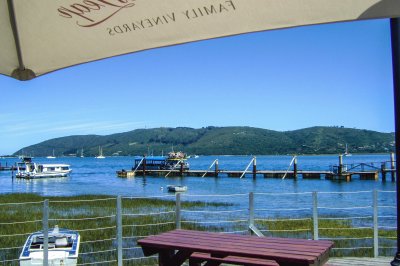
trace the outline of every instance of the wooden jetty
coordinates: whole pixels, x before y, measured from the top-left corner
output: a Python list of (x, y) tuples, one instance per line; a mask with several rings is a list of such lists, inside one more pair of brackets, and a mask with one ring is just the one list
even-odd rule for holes
[(270, 170), (262, 170), (254, 172), (253, 171), (225, 170), (219, 170), (219, 172), (202, 170), (188, 170), (184, 171), (176, 170), (146, 170), (144, 171), (117, 171), (117, 175), (120, 177), (151, 176), (164, 176), (177, 177), (181, 176), (196, 177), (217, 177), (223, 175), (234, 178), (238, 178), (248, 176), (262, 176), (265, 178), (280, 178), (295, 179), (301, 177), (304, 179), (320, 179), (324, 178), (328, 180), (340, 180), (351, 181), (353, 176), (358, 175), (361, 180), (378, 180), (379, 176), (379, 171), (351, 172), (345, 172), (340, 175), (330, 171), (304, 171), (300, 170), (296, 173), (293, 171), (284, 171), (280, 170), (276, 171)]
[(7, 161), (5, 165), (2, 165), (0, 162), (0, 171), (15, 171), (17, 169), (15, 165), (9, 165), (8, 166)]
[[(256, 156), (251, 160), (244, 171), (236, 170), (225, 170), (219, 168), (218, 160), (215, 160), (207, 170), (186, 170), (182, 168), (170, 170), (149, 170), (145, 169), (136, 171), (117, 171), (117, 175), (120, 177), (132, 177), (139, 176), (182, 177), (186, 176), (199, 177), (214, 177), (225, 176), (235, 178), (242, 178), (248, 176), (255, 178), (261, 176), (265, 178), (296, 179), (301, 176), (304, 179), (320, 179), (344, 181), (348, 182), (351, 181), (354, 176), (358, 176), (360, 180), (379, 180), (379, 174), (382, 174), (382, 181), (386, 181), (386, 175), (390, 172), (393, 182), (395, 179), (394, 156), (391, 155), (390, 168), (386, 167), (386, 162), (381, 163), (380, 169), (372, 164), (361, 163), (356, 165), (343, 165), (343, 156), (339, 154), (339, 165), (333, 166), (331, 170), (298, 170), (297, 161), (296, 157), (294, 157), (290, 165), (294, 169), (288, 170), (257, 170)], [(252, 164), (252, 169), (249, 168)]]
[(14, 166), (0, 166), (0, 171), (15, 171), (16, 169), (16, 167)]

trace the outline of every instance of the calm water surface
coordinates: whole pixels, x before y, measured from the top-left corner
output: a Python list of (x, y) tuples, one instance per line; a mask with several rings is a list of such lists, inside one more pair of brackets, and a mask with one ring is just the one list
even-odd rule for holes
[[(345, 216), (372, 215), (372, 190), (378, 190), (378, 201), (379, 209), (380, 225), (395, 226), (395, 184), (389, 174), (386, 182), (371, 180), (362, 180), (355, 178), (350, 182), (342, 182), (325, 180), (281, 179), (264, 178), (260, 175), (254, 181), (251, 175), (241, 179), (237, 178), (231, 178), (222, 175), (218, 178), (210, 177), (151, 177), (119, 178), (115, 175), (117, 170), (132, 168), (133, 157), (109, 157), (105, 159), (64, 157), (55, 159), (39, 158), (33, 160), (42, 163), (63, 163), (70, 164), (73, 171), (69, 177), (33, 180), (12, 179), (11, 172), (6, 171), (0, 172), (0, 193), (34, 193), (46, 196), (67, 196), (87, 194), (94, 194), (130, 196), (134, 197), (165, 196), (169, 195), (173, 199), (173, 194), (167, 192), (164, 188), (168, 185), (172, 184), (188, 186), (188, 192), (182, 195), (183, 200), (219, 201), (233, 204), (231, 208), (248, 209), (248, 192), (256, 192), (255, 199), (256, 212), (272, 217), (281, 216), (312, 216), (312, 196), (310, 192), (318, 191), (319, 215), (334, 215)], [(215, 159), (219, 159), (219, 169), (230, 170), (244, 170), (251, 160), (252, 156), (201, 156), (197, 158), (192, 158), (188, 160), (191, 169), (206, 170)], [(338, 164), (338, 156), (327, 155), (323, 156), (298, 156), (298, 170), (329, 170), (332, 165)], [(292, 159), (292, 156), (257, 156), (257, 170), (287, 170)], [(343, 158), (345, 164), (372, 163), (379, 168), (381, 162), (390, 160), (390, 154), (382, 155), (355, 155)], [(19, 159), (0, 159), (1, 165), (12, 165)], [(284, 208), (297, 208), (295, 212), (285, 212)], [(351, 210), (345, 210), (349, 207), (357, 207)]]
[[(163, 188), (170, 184), (188, 185), (190, 194), (223, 194), (257, 192), (306, 192), (317, 191), (324, 192), (333, 191), (337, 192), (373, 190), (374, 189), (395, 191), (395, 184), (388, 175), (387, 182), (360, 180), (356, 177), (350, 183), (324, 180), (304, 180), (300, 178), (296, 181), (289, 179), (267, 179), (260, 176), (255, 180), (250, 176), (241, 179), (222, 176), (218, 178), (184, 177), (151, 177), (119, 178), (115, 175), (117, 170), (132, 168), (133, 157), (109, 157), (105, 159), (64, 157), (55, 159), (39, 158), (34, 158), (34, 162), (47, 163), (63, 163), (70, 164), (73, 171), (69, 177), (48, 179), (30, 180), (13, 179), (10, 172), (6, 171), (0, 172), (0, 193), (34, 193), (46, 196), (65, 196), (87, 194), (98, 194), (132, 196), (157, 196), (167, 193)], [(192, 158), (188, 160), (191, 169), (206, 170), (215, 159), (219, 159), (219, 168), (226, 170), (244, 170), (252, 158), (251, 156), (201, 156), (197, 158)], [(338, 164), (338, 156), (298, 156), (298, 170), (329, 170), (332, 165)], [(257, 156), (257, 170), (287, 170), (292, 158), (288, 156)], [(355, 155), (344, 158), (344, 164), (371, 163), (380, 168), (380, 162), (389, 161), (391, 157), (387, 154), (382, 155)], [(12, 165), (19, 159), (0, 159), (1, 165)]]

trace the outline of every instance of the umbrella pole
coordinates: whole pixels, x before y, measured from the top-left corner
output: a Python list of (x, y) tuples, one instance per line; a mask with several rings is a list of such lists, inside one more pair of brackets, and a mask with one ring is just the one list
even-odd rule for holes
[(399, 179), (400, 162), (399, 157), (400, 159), (400, 18), (393, 18), (390, 20), (391, 32), (392, 60), (393, 70), (394, 99), (395, 123), (395, 131), (396, 153), (396, 186), (397, 208), (397, 251), (394, 259), (391, 263), (392, 266), (400, 266), (400, 183)]

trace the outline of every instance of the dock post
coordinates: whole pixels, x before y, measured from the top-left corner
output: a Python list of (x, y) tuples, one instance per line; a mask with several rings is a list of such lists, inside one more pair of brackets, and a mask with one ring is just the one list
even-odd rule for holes
[(382, 162), (381, 165), (382, 181), (386, 181), (386, 166), (385, 162)]
[(294, 178), (296, 181), (298, 172), (297, 169), (297, 156), (295, 156), (294, 163), (293, 168), (294, 166), (293, 170)]
[(146, 171), (146, 160), (144, 157), (143, 164), (143, 169), (142, 167), (143, 171), (143, 177), (145, 177)]
[(47, 266), (49, 265), (48, 262), (49, 257), (48, 250), (48, 233), (49, 229), (48, 225), (49, 213), (49, 201), (47, 198), (44, 202), (43, 209), (43, 219), (42, 223), (43, 227), (43, 266)]
[(343, 155), (340, 154), (339, 156), (339, 160), (338, 175), (341, 176), (342, 176), (343, 170)]
[(180, 165), (180, 176), (183, 177), (183, 163), (181, 160)]
[(217, 158), (215, 161), (215, 177), (218, 177), (219, 169), (219, 163)]
[(254, 155), (253, 160), (253, 179), (256, 179), (257, 169), (256, 162), (256, 158)]
[(392, 153), (390, 154), (391, 170), (391, 176), (393, 183), (395, 180), (395, 164), (394, 153)]
[(116, 215), (117, 225), (117, 248), (118, 258), (117, 260), (118, 266), (122, 266), (123, 264), (123, 247), (122, 242), (123, 244), (122, 237), (123, 234), (122, 229), (122, 198), (123, 197), (119, 196), (117, 198), (117, 211)]

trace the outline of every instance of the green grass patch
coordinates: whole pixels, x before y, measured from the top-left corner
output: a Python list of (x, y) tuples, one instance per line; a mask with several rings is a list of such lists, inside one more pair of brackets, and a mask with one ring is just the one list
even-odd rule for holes
[[(334, 248), (331, 253), (331, 256), (341, 257), (345, 256), (366, 257), (373, 257), (374, 253), (373, 244), (373, 228), (363, 228), (369, 226), (354, 226), (353, 222), (349, 219), (336, 219), (329, 217), (319, 219), (318, 224), (318, 229), (319, 239), (329, 239), (334, 241)], [(312, 219), (296, 219), (290, 220), (290, 218), (278, 218), (271, 220), (260, 220), (256, 222), (257, 229), (262, 230), (263, 234), (267, 236), (300, 238), (313, 239), (314, 225)], [(379, 244), (379, 256), (392, 256), (394, 249), (390, 248), (396, 246), (396, 230), (378, 230)], [(372, 219), (362, 221), (366, 223), (372, 224)]]
[[(113, 196), (91, 195), (64, 197), (44, 197), (33, 194), (7, 194), (0, 196), (0, 265), (19, 265), (18, 258), (24, 243), (29, 234), (42, 229), (43, 206), (45, 198), (49, 200), (49, 228), (57, 225), (61, 228), (66, 228), (79, 231), (81, 238), (80, 254), (78, 263), (92, 263), (96, 265), (116, 265), (117, 251), (116, 226), (117, 198)], [(143, 256), (141, 248), (137, 246), (137, 240), (146, 236), (156, 234), (175, 229), (176, 225), (175, 200), (140, 198), (127, 198), (122, 198), (123, 248), (124, 265), (156, 265), (156, 259), (135, 259)], [(242, 214), (222, 212), (231, 209), (236, 209), (235, 205), (221, 202), (181, 201), (181, 211), (182, 229), (189, 229), (213, 231), (246, 231), (248, 214), (245, 210)], [(331, 239), (336, 243), (330, 256), (350, 256), (373, 257), (373, 229), (356, 226), (353, 220), (336, 219), (332, 217), (320, 217), (318, 226), (320, 239)], [(266, 236), (289, 237), (308, 239), (313, 239), (313, 221), (309, 218), (290, 219), (290, 217), (278, 217), (271, 220), (256, 219), (256, 227), (261, 230)], [(379, 256), (391, 256), (396, 251), (390, 247), (396, 246), (396, 230), (379, 230)], [(372, 219), (362, 219), (363, 224), (372, 224)], [(209, 212), (195, 212), (205, 210)]]
[[(49, 199), (49, 227), (51, 228), (57, 225), (61, 228), (66, 228), (79, 231), (81, 238), (80, 254), (78, 263), (93, 263), (98, 264), (105, 261), (112, 261), (106, 265), (117, 265), (116, 261), (117, 255), (116, 225), (117, 199), (112, 196), (90, 195), (63, 197), (43, 197), (33, 194), (9, 194), (0, 196), (0, 262), (7, 261), (6, 265), (18, 265), (18, 258), (26, 239), (30, 233), (42, 230), (42, 223), (44, 200)], [(136, 198), (122, 198), (123, 248), (124, 265), (155, 265), (154, 260), (150, 259), (139, 260), (133, 259), (143, 256), (140, 247), (137, 247), (137, 240), (143, 237), (175, 229), (175, 201), (171, 200)], [(181, 208), (188, 210), (225, 208), (231, 204), (214, 202), (186, 201), (181, 203)], [(223, 230), (219, 226), (206, 225), (190, 224), (182, 224), (182, 228), (202, 230)]]

